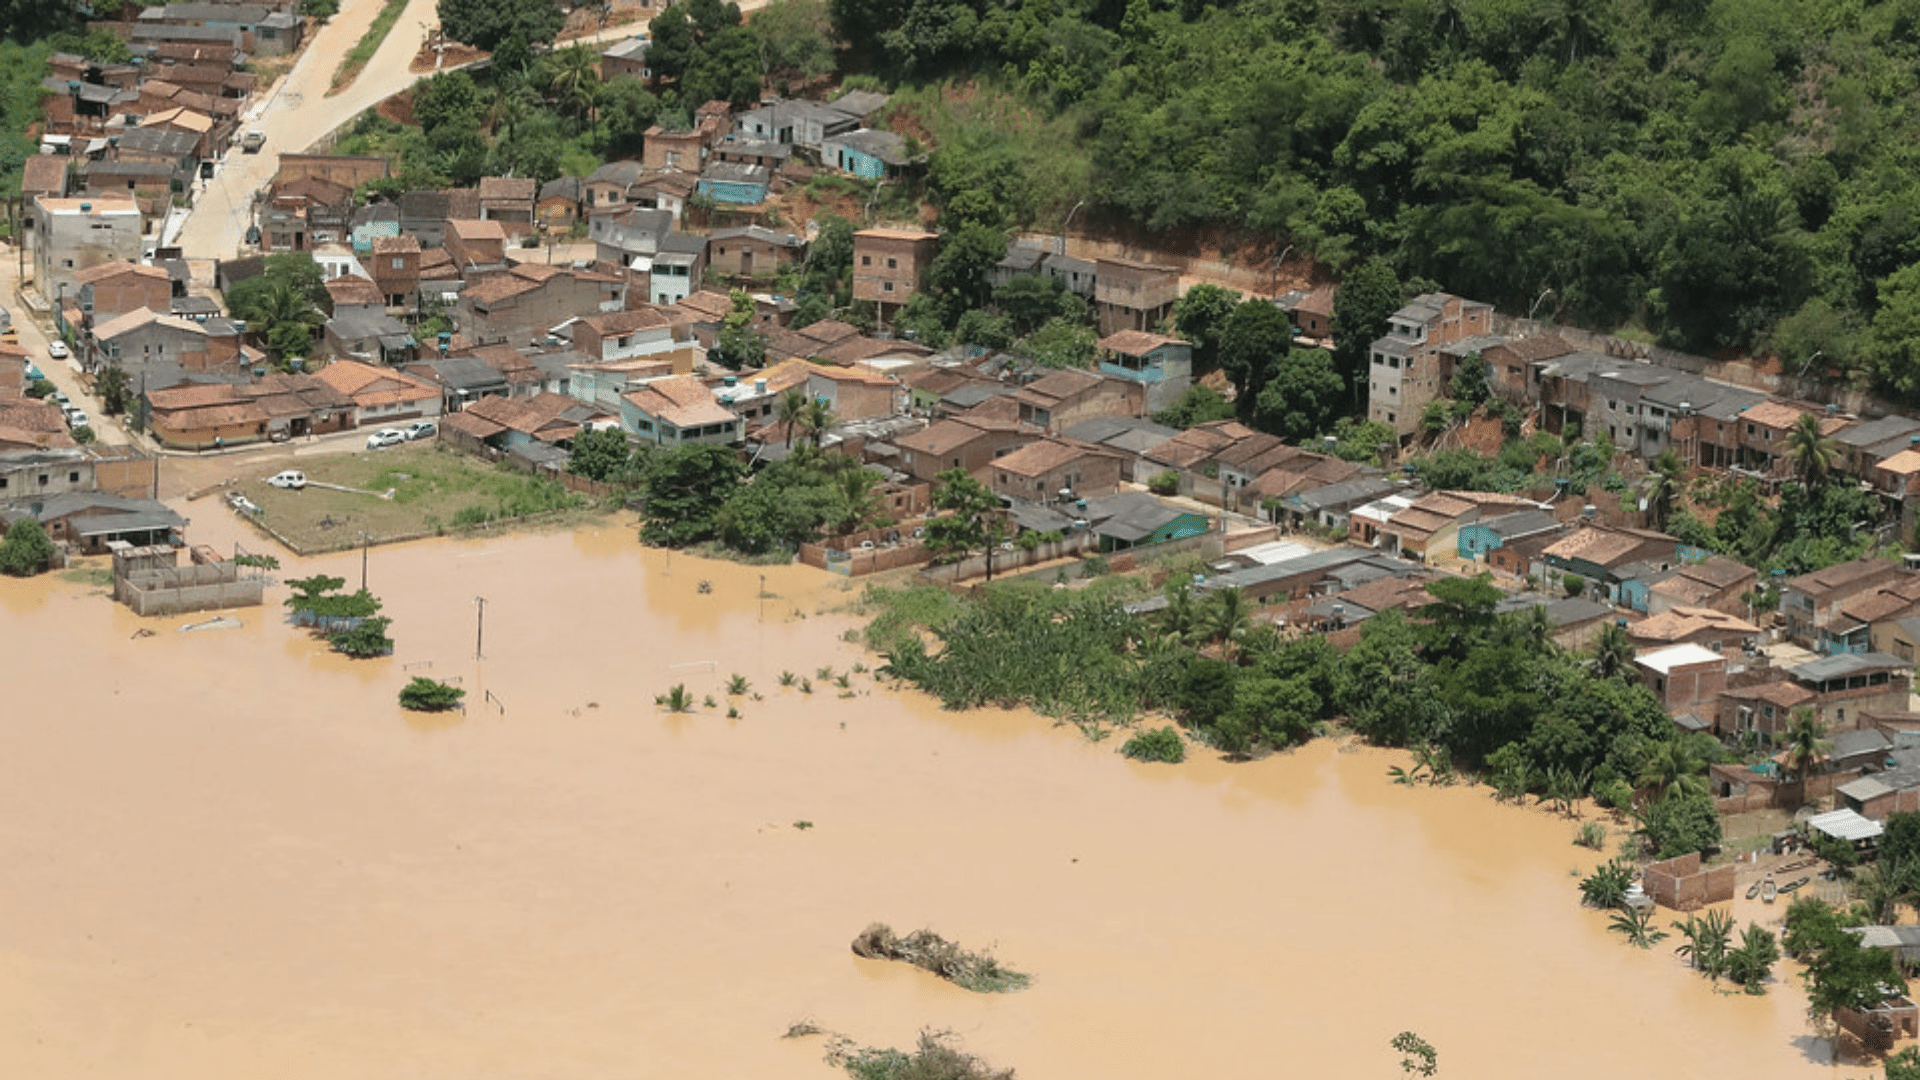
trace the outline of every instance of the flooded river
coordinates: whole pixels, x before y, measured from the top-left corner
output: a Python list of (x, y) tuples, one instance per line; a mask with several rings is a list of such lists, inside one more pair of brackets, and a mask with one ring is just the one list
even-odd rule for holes
[[(376, 548), (369, 569), (400, 643), (393, 659), (350, 663), (280, 622), (276, 608), (242, 610), (242, 629), (175, 632), (201, 616), (140, 621), (81, 583), (0, 581), (0, 634), (10, 675), (0, 716), (0, 1048), (9, 1077), (600, 1080), (621, 1077), (832, 1077), (819, 1040), (779, 1038), (803, 1016), (865, 1044), (908, 1045), (921, 1027), (953, 1029), (970, 1049), (1029, 1078), (1397, 1077), (1390, 1036), (1412, 1028), (1438, 1047), (1442, 1078), (1832, 1077), (1789, 985), (1757, 999), (1713, 990), (1670, 952), (1630, 950), (1576, 903), (1574, 872), (1594, 864), (1563, 819), (1495, 804), (1482, 789), (1400, 788), (1384, 775), (1400, 757), (1327, 743), (1254, 765), (1141, 766), (1026, 714), (951, 714), (853, 675), (851, 699), (814, 674), (869, 659), (844, 641), (838, 581), (802, 568), (759, 571), (639, 550), (629, 529)], [(848, 941), (874, 919), (987, 947), (1036, 980), (1023, 994), (976, 997), (910, 968), (854, 958)], [(461, 679), (473, 698), (466, 715), (424, 720), (401, 713), (394, 695), (410, 673)], [(663, 716), (652, 698), (677, 681), (720, 699), (720, 710)], [(235, 524), (210, 500), (192, 505), (196, 542), (233, 538)], [(724, 720), (723, 678), (736, 671), (765, 697)], [(358, 581), (358, 553), (287, 567), (282, 577), (323, 569)], [(811, 697), (776, 685), (782, 669), (814, 679)], [(485, 597), (483, 660), (474, 660), (479, 597)]]

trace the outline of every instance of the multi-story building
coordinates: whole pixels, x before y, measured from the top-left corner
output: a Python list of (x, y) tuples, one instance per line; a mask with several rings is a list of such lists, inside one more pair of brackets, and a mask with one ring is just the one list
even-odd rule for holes
[(1402, 437), (1414, 433), (1426, 405), (1440, 396), (1451, 378), (1453, 365), (1440, 348), (1463, 338), (1490, 333), (1493, 310), (1490, 305), (1442, 293), (1421, 294), (1390, 317), (1388, 334), (1372, 343), (1369, 377), (1369, 419), (1390, 426)]
[(879, 325), (886, 325), (889, 314), (904, 305), (920, 285), (937, 251), (938, 235), (916, 229), (872, 228), (854, 233), (853, 299), (876, 304), (876, 318)]
[(32, 202), (33, 226), (36, 235), (35, 258), (36, 279), (45, 297), (57, 304), (65, 294), (77, 290), (77, 273), (106, 262), (142, 260), (143, 252), (142, 216), (133, 199), (116, 197), (82, 198), (40, 198)]

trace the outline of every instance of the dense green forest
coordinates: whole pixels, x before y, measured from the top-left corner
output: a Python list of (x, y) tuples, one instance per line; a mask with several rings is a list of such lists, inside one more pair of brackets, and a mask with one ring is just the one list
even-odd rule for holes
[(1083, 194), (1094, 211), (1161, 231), (1214, 225), (1268, 234), (1340, 269), (1369, 254), (1386, 255), (1404, 279), (1423, 280), (1521, 312), (1549, 288), (1545, 312), (1586, 326), (1626, 328), (1693, 351), (1764, 350), (1865, 378), (1909, 396), (1918, 386), (1908, 327), (1920, 328), (1920, 189), (1912, 167), (1920, 2), (1717, 0), (1268, 0), (1218, 5), (1150, 0), (989, 4), (968, 0), (832, 0), (835, 23), (850, 52), (910, 91), (902, 99), (941, 140), (929, 181), (948, 223), (1028, 224), (1053, 229)]

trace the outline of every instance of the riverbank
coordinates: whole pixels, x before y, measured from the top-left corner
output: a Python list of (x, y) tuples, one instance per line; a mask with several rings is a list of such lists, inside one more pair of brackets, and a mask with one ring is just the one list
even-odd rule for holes
[[(279, 588), (235, 630), (178, 635), (175, 620), (143, 620), (58, 577), (0, 582), (0, 634), (20, 670), (70, 673), (12, 690), (0, 738), (14, 781), (0, 790), (1, 905), (11, 916), (0, 986), (0, 1035), (22, 1075), (183, 1077), (392, 1075), (600, 1080), (618, 1074), (835, 1077), (818, 1040), (779, 1038), (802, 1016), (868, 1045), (908, 1046), (923, 1026), (963, 1031), (966, 1049), (1028, 1077), (1391, 1075), (1390, 1037), (1410, 1028), (1438, 1047), (1445, 1076), (1611, 1078), (1658, 1063), (1660, 1075), (1829, 1076), (1790, 984), (1758, 999), (1716, 992), (1668, 952), (1629, 950), (1578, 902), (1574, 881), (1601, 857), (1574, 845), (1567, 819), (1495, 803), (1486, 789), (1395, 786), (1385, 773), (1406, 756), (1329, 739), (1249, 765), (1200, 754), (1178, 768), (1137, 764), (1025, 711), (948, 712), (851, 671), (874, 660), (845, 641), (844, 582), (801, 567), (743, 567), (642, 548), (620, 524), (569, 532), (409, 544), (374, 551), (370, 572), (399, 646), (392, 659), (350, 663), (279, 622)], [(920, 970), (851, 956), (847, 940), (872, 921), (922, 927), (1017, 960), (1035, 983), (1018, 995), (972, 995)], [(409, 716), (396, 706), (397, 689), (416, 673), (457, 680), (470, 692), (467, 715)], [(812, 676), (824, 665), (849, 676), (850, 697), (778, 686), (781, 670)], [(287, 563), (280, 577), (359, 574), (356, 552)], [(678, 682), (722, 708), (668, 716), (652, 700)], [(724, 720), (724, 682), (737, 671), (753, 684), (737, 722)], [(223, 543), (240, 522), (213, 515), (194, 523), (196, 542)], [(486, 598), (482, 660), (475, 660), (477, 597)]]

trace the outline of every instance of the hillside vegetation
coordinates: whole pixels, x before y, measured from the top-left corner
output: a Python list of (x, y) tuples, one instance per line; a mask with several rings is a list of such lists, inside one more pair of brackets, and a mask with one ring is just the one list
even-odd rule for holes
[[(951, 224), (1024, 224), (1052, 230), (1082, 193), (1093, 213), (1163, 231), (1204, 224), (1266, 232), (1340, 269), (1371, 253), (1388, 256), (1399, 273), (1523, 312), (1549, 288), (1540, 311), (1585, 325), (1633, 329), (1698, 352), (1774, 351), (1796, 366), (1820, 350), (1816, 373), (1851, 373), (1912, 398), (1920, 382), (1908, 342), (1920, 325), (1920, 187), (1912, 167), (1920, 2), (1733, 0), (1260, 0), (1236, 5), (1068, 0), (832, 0), (836, 29), (887, 80), (954, 103), (958, 120), (922, 121), (949, 129), (930, 166), (931, 192)], [(1054, 180), (1085, 168), (1090, 191), (1063, 190)], [(1018, 112), (1031, 117), (999, 130), (987, 120)], [(1051, 153), (1032, 152), (1043, 130)]]

